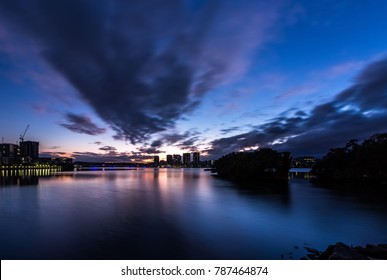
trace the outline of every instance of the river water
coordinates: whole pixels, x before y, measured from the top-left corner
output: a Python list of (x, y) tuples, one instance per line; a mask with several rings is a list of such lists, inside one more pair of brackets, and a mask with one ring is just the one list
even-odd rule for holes
[(364, 245), (368, 243), (387, 243), (387, 208), (385, 202), (365, 199), (314, 186), (305, 178), (293, 176), (288, 185), (280, 188), (265, 188), (259, 191), (248, 188), (236, 187), (233, 183), (213, 177), (210, 173), (199, 169), (142, 169), (138, 170), (73, 172), (43, 177), (1, 178), (0, 195), (0, 259), (283, 259), (297, 259), (306, 254), (305, 246), (323, 250), (330, 244), (340, 241), (355, 245)]

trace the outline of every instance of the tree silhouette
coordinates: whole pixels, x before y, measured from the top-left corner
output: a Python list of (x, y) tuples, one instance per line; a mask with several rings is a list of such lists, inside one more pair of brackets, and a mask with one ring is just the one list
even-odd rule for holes
[(231, 153), (224, 156), (217, 160), (214, 165), (218, 176), (232, 180), (239, 181), (255, 180), (262, 181), (288, 181), (288, 173), (290, 166), (291, 160), (289, 152), (281, 153), (268, 148), (263, 149), (260, 149), (253, 152), (245, 152)]
[(316, 165), (312, 171), (319, 180), (330, 180), (342, 182), (347, 182), (359, 184), (370, 183), (374, 183), (377, 185), (383, 184), (385, 185), (387, 181), (387, 133), (382, 134), (376, 134), (365, 140), (360, 144), (355, 140), (350, 140), (344, 147), (331, 149)]

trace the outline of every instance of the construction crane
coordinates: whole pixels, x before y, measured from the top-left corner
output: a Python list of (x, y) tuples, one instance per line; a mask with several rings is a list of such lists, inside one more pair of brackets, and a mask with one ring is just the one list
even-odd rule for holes
[(21, 141), (19, 142), (24, 142), (24, 137), (30, 125), (27, 125), (27, 126), (23, 134), (20, 134), (20, 139)]

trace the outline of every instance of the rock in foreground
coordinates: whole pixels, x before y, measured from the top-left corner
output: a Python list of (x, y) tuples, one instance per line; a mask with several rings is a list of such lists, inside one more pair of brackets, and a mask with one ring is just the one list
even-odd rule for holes
[(306, 259), (325, 260), (373, 260), (371, 259), (387, 260), (387, 244), (382, 244), (374, 245), (368, 244), (364, 247), (359, 246), (351, 247), (341, 242), (339, 242), (334, 245), (330, 245), (326, 250), (322, 252), (318, 252), (317, 250), (305, 247), (305, 249), (312, 254), (308, 254)]

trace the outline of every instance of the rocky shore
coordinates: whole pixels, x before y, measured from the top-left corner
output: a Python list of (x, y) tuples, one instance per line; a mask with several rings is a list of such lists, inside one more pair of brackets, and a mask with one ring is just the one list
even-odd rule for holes
[(349, 246), (341, 242), (337, 242), (335, 245), (331, 245), (324, 251), (319, 251), (313, 248), (307, 247), (303, 247), (310, 253), (300, 259), (307, 260), (387, 260), (387, 244), (380, 244), (376, 245), (372, 244), (368, 244), (364, 247), (360, 246), (352, 247), (354, 246)]

